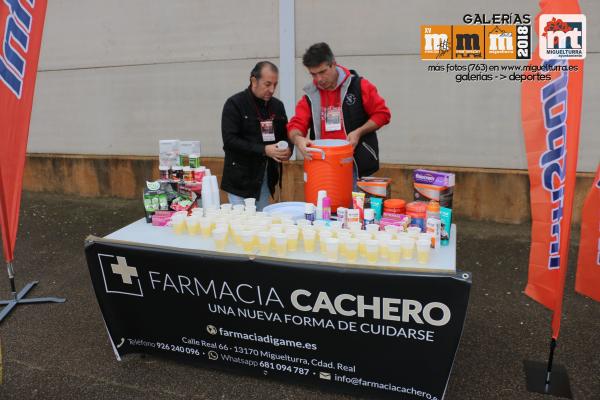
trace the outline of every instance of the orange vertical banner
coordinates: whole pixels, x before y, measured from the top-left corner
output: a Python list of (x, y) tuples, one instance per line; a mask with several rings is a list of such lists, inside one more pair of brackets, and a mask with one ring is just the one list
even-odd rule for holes
[[(525, 291), (527, 295), (553, 311), (552, 322), (552, 338), (558, 338), (569, 247), (572, 210), (578, 153), (583, 77), (583, 59), (559, 59), (541, 60), (537, 48), (529, 65), (550, 78), (543, 80), (532, 71), (524, 74), (528, 79), (522, 84), (521, 111), (530, 182), (532, 225), (532, 240), (530, 253), (528, 282)], [(548, 31), (548, 26), (539, 26), (540, 14), (580, 14), (577, 0), (541, 0), (541, 12), (536, 19), (537, 32)]]
[(587, 195), (582, 212), (581, 231), (581, 237), (580, 239), (575, 290), (579, 293), (600, 302), (600, 165), (599, 163), (594, 181), (590, 190)]
[(13, 261), (15, 242), (17, 233), (23, 174), (36, 76), (47, 3), (46, 0), (2, 0), (0, 4), (0, 34), (2, 38), (0, 45), (0, 222), (2, 235), (4, 256), (7, 262)]

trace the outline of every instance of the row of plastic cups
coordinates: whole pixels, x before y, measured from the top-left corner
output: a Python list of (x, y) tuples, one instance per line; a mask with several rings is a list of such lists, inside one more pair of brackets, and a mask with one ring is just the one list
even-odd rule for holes
[[(373, 239), (367, 231), (356, 238), (351, 237), (350, 233), (342, 232), (338, 238), (334, 238), (331, 231), (323, 230), (319, 236), (319, 250), (329, 261), (336, 261), (340, 255), (350, 262), (356, 262), (359, 255), (371, 263), (376, 263), (378, 259), (387, 260), (391, 263), (399, 263), (401, 259), (409, 260), (414, 258), (415, 243), (416, 245), (418, 262), (424, 264), (428, 263), (431, 241), (429, 235), (421, 234), (421, 239), (417, 241), (407, 236), (401, 239), (390, 239), (382, 232), (379, 239)], [(244, 252), (251, 253), (257, 248), (261, 254), (268, 254), (273, 248), (278, 256), (285, 256), (287, 252), (294, 252), (298, 250), (300, 232), (297, 228), (289, 226), (284, 230), (280, 227), (274, 227), (269, 230), (261, 230), (256, 227), (242, 226), (233, 226), (233, 234), (236, 244), (242, 247)], [(305, 227), (302, 231), (303, 241), (303, 250), (307, 253), (316, 252), (317, 230)], [(213, 232), (213, 236), (217, 250), (224, 250), (229, 230), (227, 224), (219, 224)]]

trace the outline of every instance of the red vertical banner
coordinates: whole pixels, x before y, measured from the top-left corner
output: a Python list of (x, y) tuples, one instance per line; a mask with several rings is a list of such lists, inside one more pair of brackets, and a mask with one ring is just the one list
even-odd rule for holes
[[(572, 210), (578, 153), (583, 77), (583, 59), (541, 59), (537, 48), (529, 65), (532, 70), (524, 74), (527, 78), (522, 85), (521, 108), (530, 183), (532, 226), (532, 240), (530, 253), (528, 282), (525, 291), (527, 295), (553, 311), (552, 322), (552, 338), (558, 338), (569, 247)], [(540, 41), (560, 36), (554, 29), (567, 29), (564, 24), (558, 24), (539, 26), (540, 14), (580, 14), (577, 0), (541, 0), (541, 11), (536, 20), (536, 30), (543, 33), (538, 36)], [(572, 41), (556, 42), (562, 45), (575, 45)], [(553, 31), (545, 36), (548, 30)], [(579, 31), (574, 30), (573, 35)]]
[(15, 243), (17, 233), (23, 173), (38, 62), (47, 3), (46, 0), (2, 0), (0, 4), (0, 34), (2, 38), (0, 49), (0, 221), (2, 232), (4, 258), (9, 262), (13, 260)]
[(594, 181), (591, 188), (586, 197), (582, 213), (581, 230), (581, 237), (580, 239), (575, 290), (579, 293), (600, 302), (600, 165), (599, 163)]

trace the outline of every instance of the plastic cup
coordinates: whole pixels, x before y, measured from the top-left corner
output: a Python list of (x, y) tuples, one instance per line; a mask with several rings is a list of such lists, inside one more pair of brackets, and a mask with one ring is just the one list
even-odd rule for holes
[(253, 206), (246, 206), (244, 211), (245, 215), (252, 216), (254, 216), (256, 212), (256, 206), (252, 205)]
[(303, 232), (303, 241), (304, 251), (308, 253), (313, 253), (315, 250), (316, 234), (318, 233), (313, 229), (304, 229)]
[(200, 232), (202, 236), (206, 238), (210, 236), (212, 229), (212, 218), (208, 217), (200, 217), (202, 218), (198, 218), (198, 220), (200, 227)]
[(396, 235), (399, 231), (399, 227), (394, 225), (387, 225), (384, 227), (384, 231), (390, 234), (394, 237), (396, 237)]
[(287, 237), (286, 233), (278, 232), (273, 234), (273, 237), (275, 241), (275, 249), (277, 256), (282, 257), (286, 256), (287, 250)]
[(379, 247), (379, 241), (370, 239), (365, 242), (366, 248), (366, 258), (368, 263), (372, 264), (376, 263), (378, 259)]
[(315, 220), (313, 223), (314, 228), (325, 227), (327, 222), (323, 220)]
[(233, 226), (232, 225), (233, 237), (236, 245), (241, 246), (242, 246), (242, 242), (241, 237), (242, 231), (246, 230), (244, 225), (240, 224), (237, 224)]
[(171, 218), (171, 224), (174, 233), (179, 235), (184, 233), (186, 230), (186, 219), (187, 217), (181, 214), (174, 214)]
[(356, 262), (358, 257), (359, 251), (359, 239), (353, 238), (348, 238), (346, 239), (340, 239), (340, 241), (344, 240), (344, 255), (348, 262)]
[(332, 238), (333, 235), (331, 231), (327, 230), (323, 230), (319, 232), (320, 250), (322, 254), (326, 254), (326, 240), (330, 238)]
[(328, 261), (337, 261), (339, 252), (339, 240), (335, 238), (329, 238), (325, 240), (326, 252), (326, 256)]
[(379, 243), (379, 254), (382, 259), (387, 259), (389, 255), (388, 246), (388, 242), (390, 241), (390, 237), (389, 234), (383, 233), (385, 234), (380, 235), (377, 239)]
[(400, 231), (396, 234), (396, 238), (399, 240), (401, 240), (405, 239), (410, 238), (408, 232)]
[(356, 233), (361, 231), (362, 229), (362, 223), (360, 222), (352, 222), (348, 224), (348, 228), (349, 228), (351, 232)]
[(409, 260), (413, 258), (414, 245), (414, 241), (410, 238), (406, 238), (401, 240), (402, 255), (402, 259)]
[(340, 255), (345, 256), (346, 246), (347, 241), (352, 238), (352, 234), (347, 230), (343, 229), (341, 229), (337, 232), (337, 236), (340, 241)]
[(197, 235), (200, 231), (200, 226), (198, 220), (199, 217), (195, 216), (191, 216), (185, 217), (185, 222), (187, 230), (190, 235)]
[(410, 226), (407, 231), (410, 237), (414, 238), (415, 240), (420, 236), (418, 235), (422, 232), (420, 227), (414, 226)]
[(277, 224), (271, 224), (270, 228), (268, 229), (272, 232), (283, 232), (283, 225), (279, 224), (275, 223)]
[(419, 264), (427, 264), (429, 260), (429, 256), (431, 251), (431, 241), (429, 240), (421, 240), (417, 241), (417, 260)]
[(330, 221), (329, 224), (330, 228), (333, 229), (340, 229), (342, 228), (342, 224), (341, 221)]
[(246, 198), (245, 197), (244, 202), (246, 209), (249, 207), (255, 207), (256, 203), (256, 199), (254, 198)]
[(370, 233), (363, 232), (365, 233), (359, 233), (356, 237), (359, 241), (359, 253), (361, 257), (366, 258), (366, 242), (372, 238)]
[(223, 251), (226, 245), (227, 237), (227, 231), (223, 229), (215, 229), (212, 233), (213, 238), (215, 243), (215, 247), (217, 251)]
[(281, 218), (281, 224), (285, 226), (295, 226), (295, 222), (290, 218)]
[(293, 222), (293, 216), (289, 214), (285, 213), (280, 213), (280, 217), (282, 221), (289, 220)]
[(296, 221), (296, 225), (300, 228), (311, 225), (311, 221), (304, 219), (299, 219), (297, 220)]
[(258, 245), (260, 253), (264, 255), (268, 254), (270, 249), (271, 241), (271, 233), (267, 231), (262, 231), (258, 233), (258, 240), (259, 244)]
[(365, 228), (365, 231), (370, 233), (372, 234), (376, 234), (377, 231), (378, 233), (380, 228), (378, 224), (367, 224)]
[(192, 215), (194, 216), (203, 217), (204, 215), (204, 209), (200, 207), (197, 207), (192, 209)]
[[(433, 243), (433, 237), (434, 237), (433, 233), (421, 233), (419, 236), (417, 241), (429, 241), (430, 245)], [(432, 245), (431, 247), (433, 247)]]
[(400, 263), (402, 251), (402, 241), (400, 240), (392, 240), (388, 241), (388, 258), (389, 262), (393, 264), (397, 264)]
[(253, 248), (254, 240), (254, 231), (245, 229), (241, 231), (240, 235), (242, 246), (243, 251), (247, 253), (248, 253), (252, 252)]
[(297, 251), (298, 249), (299, 231), (296, 227), (292, 229), (288, 229), (286, 230), (287, 240), (288, 251), (293, 252)]

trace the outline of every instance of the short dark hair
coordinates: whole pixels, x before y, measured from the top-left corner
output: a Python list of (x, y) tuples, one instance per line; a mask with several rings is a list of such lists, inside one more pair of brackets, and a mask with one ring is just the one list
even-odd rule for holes
[(333, 53), (331, 49), (328, 44), (324, 42), (320, 42), (312, 45), (307, 49), (303, 56), (303, 65), (308, 68), (310, 68), (318, 66), (325, 62), (329, 65), (333, 64), (335, 60)]
[(250, 78), (254, 77), (258, 80), (260, 80), (262, 76), (262, 71), (265, 66), (266, 66), (270, 67), (273, 72), (278, 73), (278, 68), (276, 65), (269, 61), (259, 61), (254, 67), (251, 71), (250, 76)]

